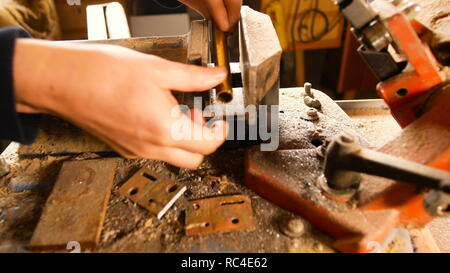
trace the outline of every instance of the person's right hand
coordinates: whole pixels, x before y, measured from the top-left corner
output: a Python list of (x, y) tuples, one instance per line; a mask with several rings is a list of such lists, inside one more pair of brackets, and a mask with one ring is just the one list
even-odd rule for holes
[[(207, 68), (176, 63), (155, 56), (142, 54), (132, 50), (115, 46), (68, 44), (54, 43), (29, 39), (19, 39), (16, 44), (14, 62), (14, 79), (17, 111), (24, 113), (44, 113), (56, 115), (73, 123), (86, 130), (104, 141), (125, 157), (132, 158), (136, 157), (162, 160), (180, 167), (195, 168), (201, 163), (204, 155), (214, 152), (225, 140), (227, 133), (227, 124), (222, 121), (216, 122), (212, 129), (202, 125), (202, 120), (195, 121), (183, 114), (173, 115), (179, 106), (169, 90), (186, 91), (200, 91), (207, 90), (219, 84), (226, 77), (226, 70), (219, 68)], [(178, 139), (173, 136), (173, 127), (182, 124), (187, 128), (192, 128), (201, 139)]]

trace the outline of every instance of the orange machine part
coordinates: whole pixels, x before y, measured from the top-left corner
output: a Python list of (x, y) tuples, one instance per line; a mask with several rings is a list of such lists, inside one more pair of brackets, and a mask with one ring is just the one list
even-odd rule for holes
[(436, 61), (428, 47), (423, 44), (411, 23), (404, 14), (400, 13), (393, 16), (386, 21), (388, 27), (397, 44), (401, 49), (413, 69), (412, 71), (406, 71), (396, 76), (378, 84), (377, 89), (380, 95), (390, 107), (393, 115), (399, 124), (404, 127), (416, 119), (414, 108), (410, 111), (404, 109), (397, 111), (405, 102), (409, 102), (411, 98), (425, 92), (442, 83), (443, 81), (437, 69)]
[[(404, 139), (401, 141), (417, 141), (416, 145), (422, 146), (421, 151), (434, 155), (425, 165), (446, 171), (450, 171), (450, 122), (447, 115), (450, 111), (450, 84), (434, 91), (426, 106), (427, 110), (419, 120), (411, 125), (412, 128), (407, 128), (412, 138)], [(360, 207), (369, 210), (394, 209), (400, 211), (399, 222), (402, 225), (415, 226), (422, 227), (433, 219), (425, 210), (423, 206), (423, 193), (415, 186), (403, 183), (396, 183), (393, 187), (387, 188), (383, 195), (371, 202)], [(426, 136), (426, 140), (422, 141), (423, 136)], [(416, 159), (420, 155), (415, 155)], [(402, 144), (399, 140), (398, 144)], [(409, 144), (404, 142), (403, 144)]]

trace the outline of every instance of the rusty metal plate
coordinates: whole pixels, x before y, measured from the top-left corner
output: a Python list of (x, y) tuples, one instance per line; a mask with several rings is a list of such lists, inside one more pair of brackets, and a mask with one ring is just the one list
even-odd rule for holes
[(196, 200), (190, 202), (186, 218), (186, 223), (185, 227), (187, 235), (206, 234), (236, 231), (247, 231), (255, 229), (255, 222), (250, 197), (243, 195), (233, 195), (231, 196), (223, 196), (204, 199)]
[(160, 219), (175, 202), (186, 190), (186, 186), (166, 178), (159, 177), (151, 170), (146, 168), (142, 168), (133, 175), (119, 190), (120, 193), (148, 210)]
[(30, 246), (31, 250), (50, 250), (65, 249), (68, 243), (74, 241), (79, 243), (82, 249), (93, 249), (98, 245), (101, 231), (116, 169), (118, 163), (117, 159), (101, 159), (97, 160), (73, 161), (64, 162), (52, 192), (47, 201), (38, 224), (31, 239)]

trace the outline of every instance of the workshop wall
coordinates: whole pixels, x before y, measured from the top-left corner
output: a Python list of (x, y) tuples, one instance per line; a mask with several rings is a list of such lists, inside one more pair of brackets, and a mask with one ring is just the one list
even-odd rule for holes
[[(54, 0), (59, 17), (60, 24), (62, 32), (62, 40), (72, 40), (87, 39), (87, 31), (86, 8), (89, 5), (103, 4), (105, 3), (114, 2), (111, 0), (80, 0), (79, 5), (75, 3), (78, 1), (58, 0)], [(124, 6), (124, 7), (127, 12), (129, 9), (129, 1), (123, 0), (113, 0), (120, 3)], [(69, 4), (69, 2), (75, 4)]]

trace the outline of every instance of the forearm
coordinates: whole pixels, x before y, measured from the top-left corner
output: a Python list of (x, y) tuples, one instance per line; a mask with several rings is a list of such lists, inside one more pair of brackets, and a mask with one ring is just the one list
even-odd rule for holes
[[(99, 63), (102, 53), (95, 50), (96, 46), (89, 46), (57, 43), (39, 40), (27, 39), (18, 39), (16, 45), (13, 70), (15, 75), (14, 80), (17, 112), (26, 113), (40, 113), (64, 115), (64, 105), (67, 105), (67, 101), (76, 94), (81, 95), (82, 91), (85, 91), (93, 81), (102, 79), (96, 79), (96, 71), (98, 72)], [(84, 102), (88, 104), (89, 100)]]

